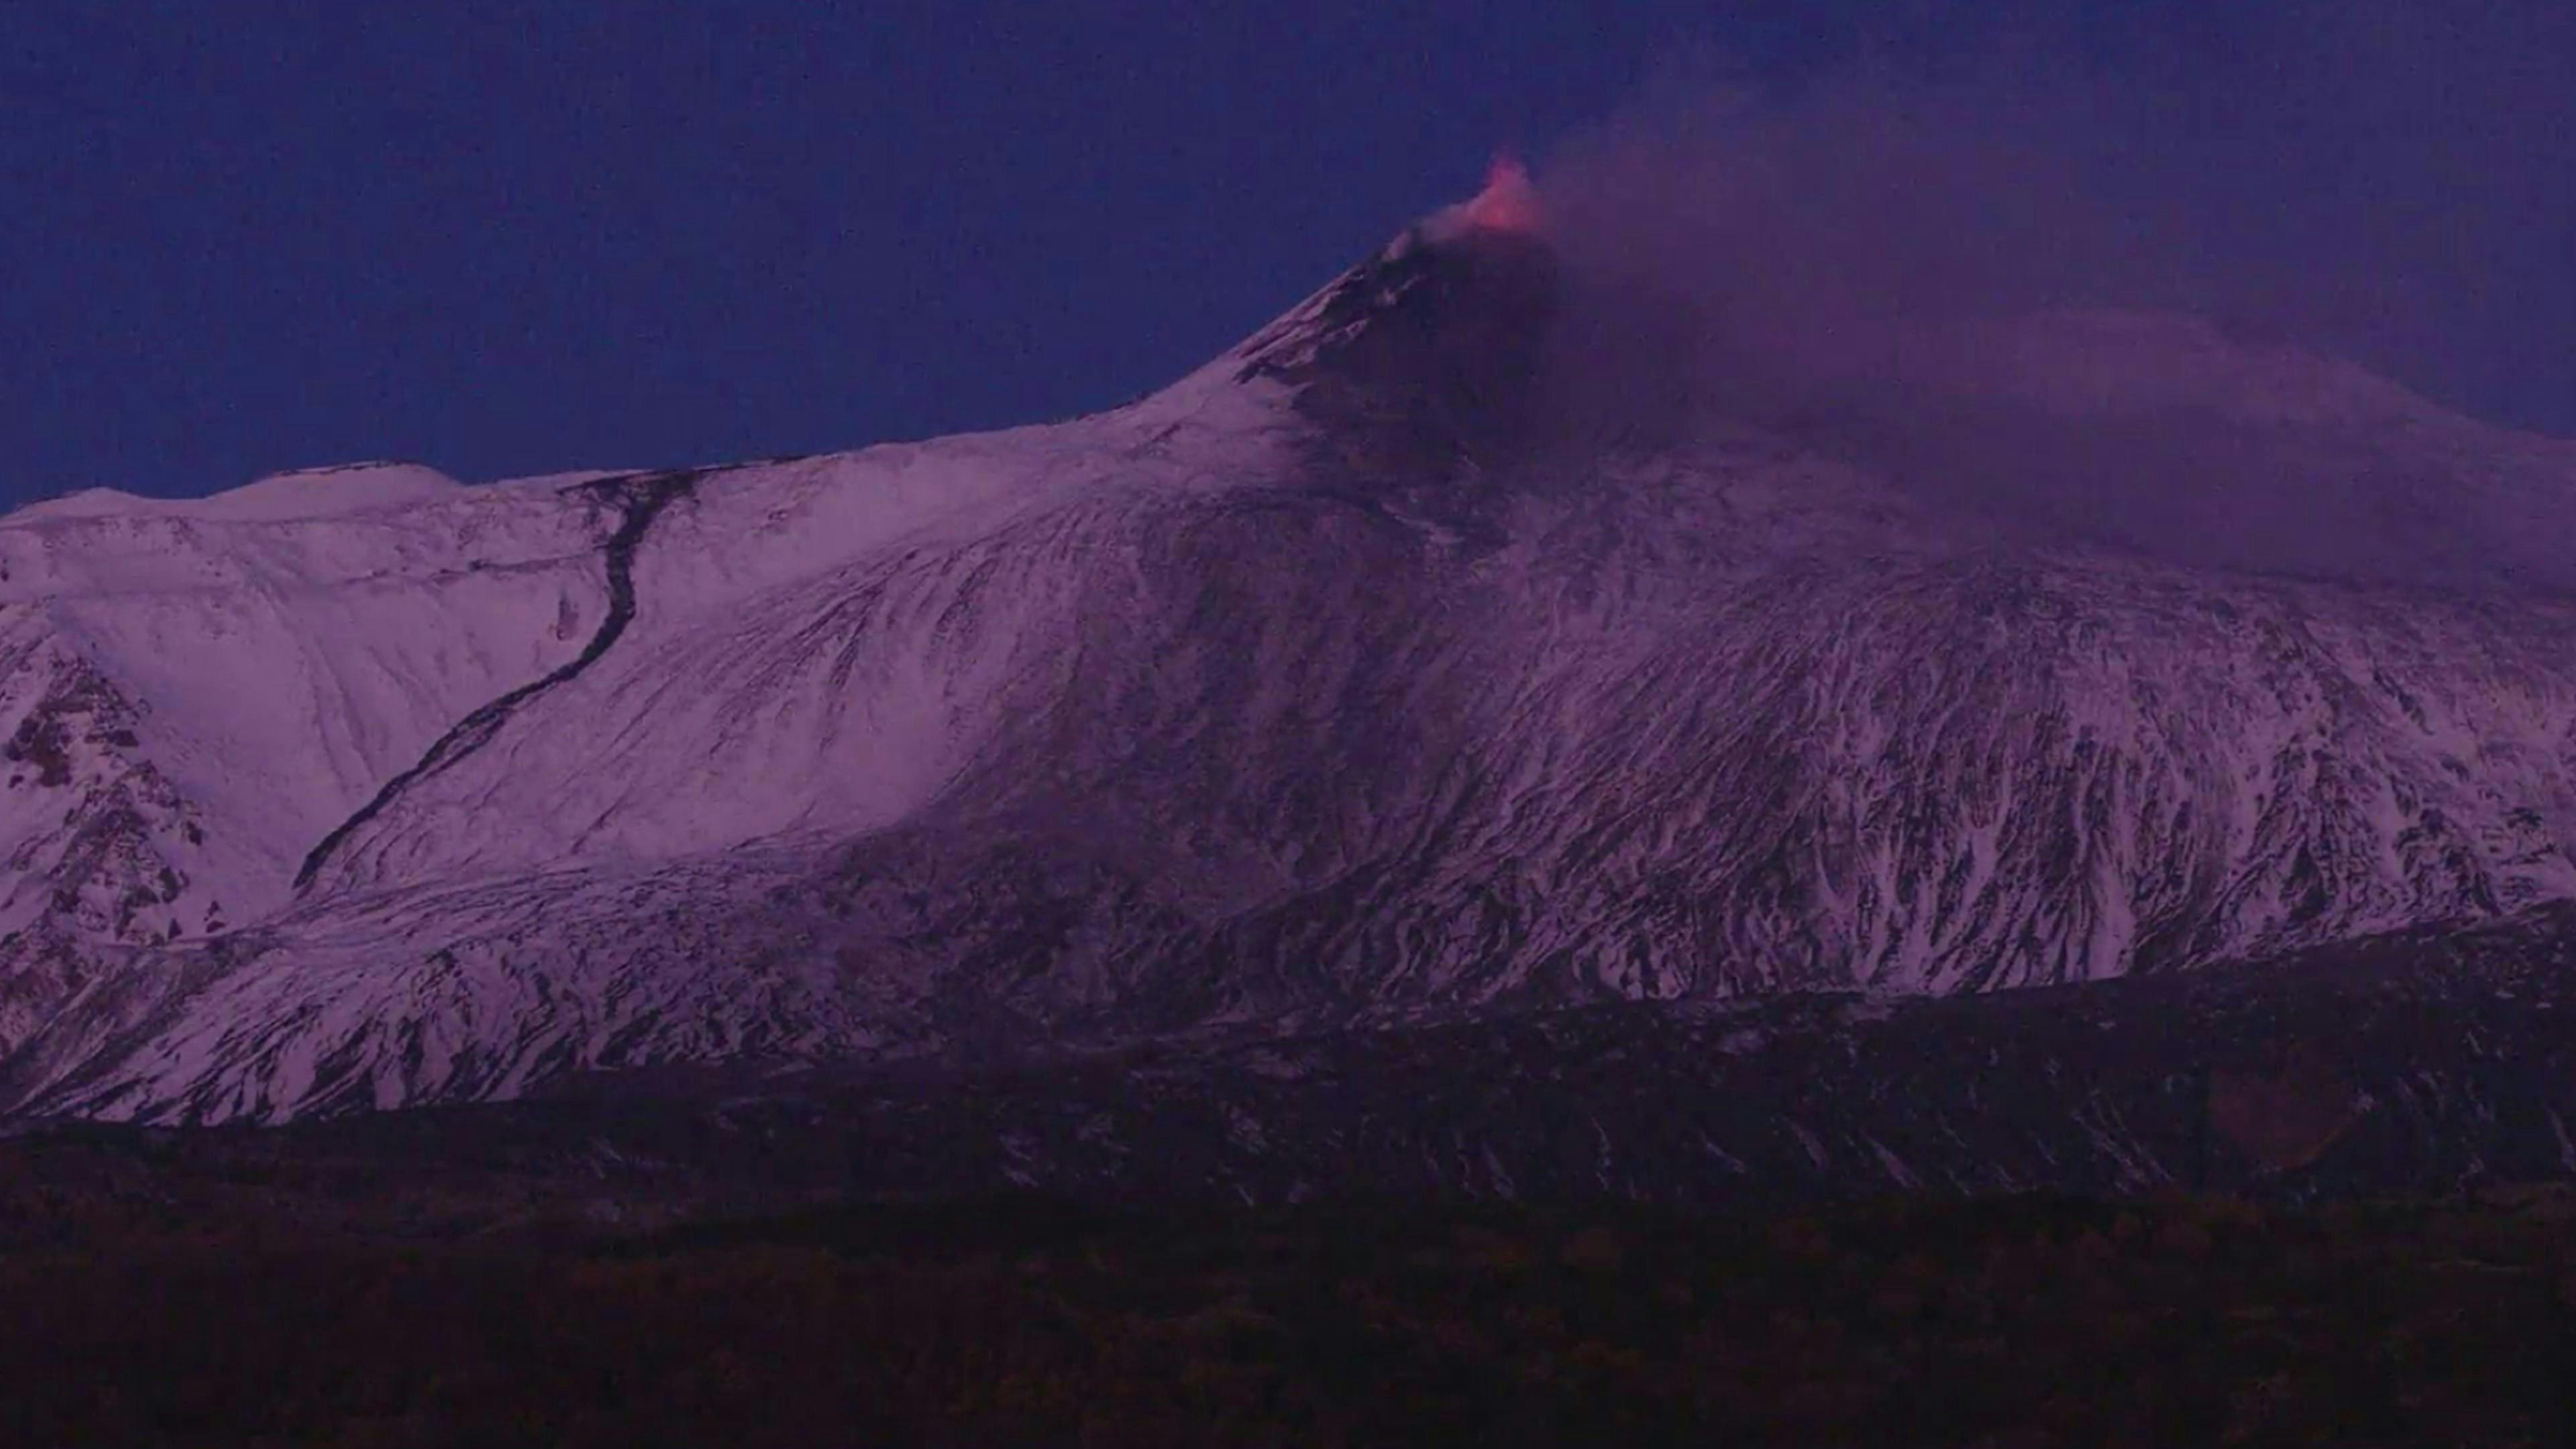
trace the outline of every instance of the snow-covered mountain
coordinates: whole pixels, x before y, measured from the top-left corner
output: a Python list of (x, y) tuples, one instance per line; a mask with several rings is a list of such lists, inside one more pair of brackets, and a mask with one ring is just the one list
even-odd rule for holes
[(1801, 409), (1622, 406), (1556, 347), (1568, 286), (1525, 217), (1468, 208), (1424, 223), (1220, 360), (1130, 407), (1062, 424), (763, 464), (461, 485), (385, 464), (276, 478), (197, 502), (83, 493), (0, 518), (0, 1108), (191, 1122), (517, 1095), (579, 1070), (701, 1060), (980, 1059), (1133, 1039), (1452, 1018), (1505, 1007), (1718, 998), (1806, 987), (1939, 994), (2189, 967), (2576, 897), (2576, 447), (2485, 428), (2344, 365), (2173, 318), (2059, 315), (1924, 343), (1940, 365)]

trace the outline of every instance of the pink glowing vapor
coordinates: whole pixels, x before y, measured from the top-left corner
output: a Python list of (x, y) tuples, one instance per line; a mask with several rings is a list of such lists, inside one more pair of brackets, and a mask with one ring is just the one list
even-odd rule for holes
[(1460, 216), (1470, 227), (1495, 231), (1529, 234), (1540, 230), (1542, 220), (1541, 207), (1527, 171), (1518, 160), (1506, 153), (1497, 155), (1490, 166), (1483, 190), (1461, 208)]

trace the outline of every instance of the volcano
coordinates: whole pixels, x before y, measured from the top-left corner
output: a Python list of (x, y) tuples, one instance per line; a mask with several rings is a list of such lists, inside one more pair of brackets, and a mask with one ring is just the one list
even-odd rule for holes
[(1140, 1048), (1187, 1053), (1539, 1021), (1573, 1011), (1710, 1013), (1775, 999), (1909, 1002), (2221, 970), (2372, 940), (2545, 929), (2575, 892), (2576, 610), (2567, 594), (2576, 446), (2482, 426), (2342, 363), (2178, 318), (2085, 313), (2009, 319), (1946, 340), (1898, 414), (1844, 396), (1792, 415), (1697, 397), (1689, 428), (1569, 426), (1586, 351), (1561, 345), (1586, 299), (1532, 210), (1480, 203), (1426, 220), (1221, 358), (1135, 404), (1075, 421), (802, 459), (458, 485), (419, 467), (374, 465), (278, 477), (201, 500), (77, 494), (0, 518), (0, 1107), (148, 1123), (258, 1122), (543, 1094), (624, 1071), (926, 1067), (962, 1074)]

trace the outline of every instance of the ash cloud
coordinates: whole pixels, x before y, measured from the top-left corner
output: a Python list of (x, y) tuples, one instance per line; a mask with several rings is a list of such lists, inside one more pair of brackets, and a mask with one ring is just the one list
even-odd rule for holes
[(1977, 114), (1938, 94), (1909, 93), (1884, 74), (1833, 76), (1784, 101), (1744, 89), (1666, 98), (1562, 149), (1544, 172), (1551, 236), (1569, 272), (1571, 324), (1618, 343), (1640, 328), (1668, 333), (1661, 346), (1685, 349), (1709, 388), (1736, 412), (1784, 406), (1815, 390), (1888, 373), (1926, 329), (2087, 300), (2086, 277), (2144, 281), (2150, 265), (2084, 266), (2105, 253), (2101, 209), (2080, 198), (2081, 172), (1993, 116)]
[[(1878, 53), (1790, 78), (1751, 79), (1710, 58), (1658, 80), (1632, 107), (1546, 156), (1537, 178), (1569, 288), (1556, 371), (1586, 424), (1655, 432), (1714, 416), (1836, 440), (1877, 466), (1996, 514), (2198, 561), (2291, 571), (2449, 581), (2492, 575), (2575, 586), (2576, 508), (2512, 489), (2479, 499), (2385, 461), (2288, 450), (2283, 424), (2390, 404), (2363, 368), (2484, 420), (2576, 436), (2576, 99), (2576, 9), (2524, 3), (2482, 8), (2363, 2), (2283, 5), (2134, 43), (2022, 32)], [(2005, 343), (1996, 324), (2037, 314), (2061, 320)]]
[(2528, 3), (2441, 7), (2407, 0), (2257, 6), (2223, 32), (2135, 41), (2117, 51), (2025, 31), (1910, 50), (1891, 44), (1862, 59), (1785, 78), (1742, 79), (1719, 57), (1673, 68), (1622, 114), (1557, 148), (1539, 174), (1561, 247), (1591, 281), (1712, 316), (1744, 350), (1827, 371), (1866, 363), (1890, 319), (2082, 305), (2182, 309), (2356, 356), (2486, 416), (2576, 436), (2576, 368), (2563, 327), (2576, 321), (2576, 6)]

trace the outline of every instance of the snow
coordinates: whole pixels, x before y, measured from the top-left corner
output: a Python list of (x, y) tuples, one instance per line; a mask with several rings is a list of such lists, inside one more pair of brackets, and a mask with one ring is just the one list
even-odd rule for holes
[[(421, 469), (368, 468), (351, 473), (289, 475), (204, 501), (194, 510), (14, 516), (0, 533), (0, 637), (42, 638), (55, 653), (97, 672), (139, 716), (133, 730), (156, 772), (197, 808), (199, 827), (218, 847), (185, 873), (238, 925), (283, 903), (295, 864), (316, 840), (464, 711), (575, 653), (604, 609), (596, 519), (552, 493), (463, 490)], [(339, 512), (318, 495), (337, 491)]]
[(452, 496), (465, 486), (433, 469), (411, 464), (370, 462), (273, 474), (237, 488), (200, 498), (152, 499), (106, 488), (89, 489), (27, 506), (0, 517), (0, 527), (62, 518), (153, 517), (229, 523), (248, 523), (336, 517), (395, 509)]
[[(1504, 1001), (1713, 1000), (1784, 989), (1866, 990), (1853, 1020), (1885, 1016), (1896, 997), (2095, 978), (2132, 968), (2151, 944), (2201, 962), (2576, 896), (2563, 830), (2576, 794), (2576, 610), (2110, 557), (2064, 539), (2014, 552), (1970, 539), (1869, 468), (1754, 435), (1547, 476), (1385, 483), (1317, 437), (1276, 375), (1243, 380), (1246, 357), (1315, 356), (1313, 303), (1162, 393), (1092, 419), (681, 475), (565, 474), (473, 487), (395, 464), (286, 475), (192, 503), (80, 494), (0, 518), (0, 730), (63, 742), (0, 800), (0, 978), (23, 987), (0, 1019), (0, 1053), (26, 1046), (41, 1107), (156, 1120), (255, 1118), (518, 1094), (563, 1071), (733, 1055), (890, 1057), (941, 1049), (967, 1002), (998, 1032), (1085, 1039), (1230, 1023), (1399, 1019)], [(2289, 427), (2348, 428), (2371, 387), (2205, 333), (2093, 320), (2057, 334), (2095, 369), (2004, 358), (2086, 408), (2182, 395), (2212, 375)], [(2454, 420), (2369, 440), (2423, 473), (2488, 458), (2482, 490), (2576, 486), (2546, 453)], [(634, 612), (609, 648), (610, 544), (651, 486), (674, 487), (624, 567)], [(42, 974), (64, 958), (109, 984), (75, 989)]]

